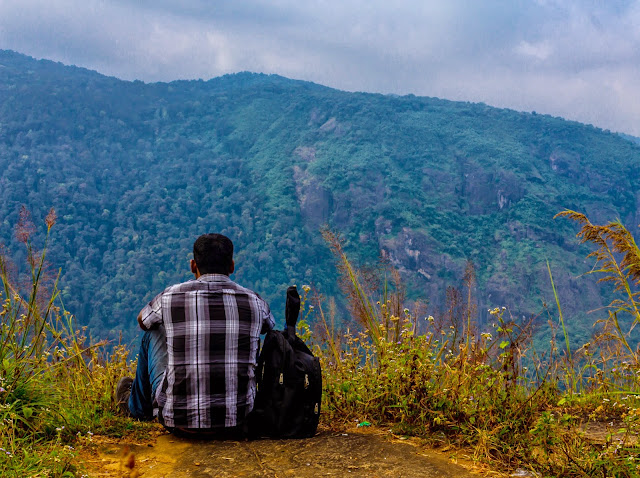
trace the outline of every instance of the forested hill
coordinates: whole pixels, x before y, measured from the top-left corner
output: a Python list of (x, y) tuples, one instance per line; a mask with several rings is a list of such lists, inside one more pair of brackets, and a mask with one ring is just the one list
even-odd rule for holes
[(595, 317), (584, 318), (584, 311), (600, 307), (604, 300), (594, 279), (577, 277), (591, 267), (574, 238), (577, 228), (567, 220), (551, 219), (566, 207), (586, 212), (595, 222), (621, 218), (629, 227), (640, 223), (639, 187), (640, 147), (613, 133), (557, 118), (431, 98), (343, 92), (278, 76), (244, 73), (207, 80), (149, 84), (123, 81), (81, 69), (0, 50), (0, 237), (18, 264), (24, 255), (13, 235), (22, 203), (39, 219), (53, 206), (60, 217), (52, 232), (51, 261), (61, 269), (64, 305), (99, 336), (112, 336), (135, 328), (135, 316), (143, 304), (168, 284), (188, 278), (188, 261), (193, 240), (204, 231), (220, 231), (233, 239), (237, 249), (237, 280), (269, 299), (280, 317), (285, 287), (292, 283), (313, 283), (327, 296), (336, 293), (334, 262), (318, 231), (325, 222), (345, 237), (347, 250), (360, 264), (375, 264), (383, 250), (406, 280), (412, 295), (443, 309), (446, 285), (460, 285), (467, 259), (476, 266), (478, 311), (505, 304), (517, 316), (540, 312), (542, 301), (553, 302), (545, 261), (549, 258), (565, 312), (587, 334)]

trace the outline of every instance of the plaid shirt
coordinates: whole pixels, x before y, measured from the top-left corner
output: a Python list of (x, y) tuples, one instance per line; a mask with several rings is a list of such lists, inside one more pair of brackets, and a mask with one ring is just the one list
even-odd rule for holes
[(206, 429), (238, 426), (253, 408), (256, 391), (255, 371), (260, 334), (273, 329), (274, 320), (267, 303), (254, 292), (237, 284), (224, 275), (214, 274), (203, 274), (198, 279), (171, 286), (155, 297), (141, 312), (142, 322), (147, 329), (163, 323), (166, 332), (167, 352), (167, 365), (162, 383), (156, 393), (159, 420), (166, 426), (193, 429)]

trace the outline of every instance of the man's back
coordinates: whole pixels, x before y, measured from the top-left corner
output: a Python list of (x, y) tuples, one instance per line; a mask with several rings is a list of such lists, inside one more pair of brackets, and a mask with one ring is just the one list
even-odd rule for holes
[(155, 398), (159, 409), (158, 419), (168, 427), (192, 429), (207, 429), (223, 427), (233, 427), (241, 423), (253, 406), (256, 391), (254, 374), (259, 343), (259, 335), (274, 327), (273, 318), (266, 303), (256, 294), (230, 280), (228, 276), (220, 274), (204, 274), (193, 280), (172, 286), (154, 298), (141, 312), (141, 323), (147, 328), (162, 324), (166, 332), (167, 362), (165, 374)]

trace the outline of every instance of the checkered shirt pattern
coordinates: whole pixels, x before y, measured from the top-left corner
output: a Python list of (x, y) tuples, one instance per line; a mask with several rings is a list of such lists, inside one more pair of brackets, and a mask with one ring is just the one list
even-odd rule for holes
[(254, 292), (237, 284), (224, 275), (216, 274), (205, 274), (194, 280), (171, 286), (155, 297), (141, 312), (142, 322), (149, 329), (162, 322), (166, 331), (167, 351), (167, 365), (162, 383), (156, 393), (159, 420), (166, 426), (190, 429), (207, 429), (238, 426), (253, 408), (256, 391), (255, 371), (259, 342), (259, 335), (273, 329), (274, 320), (267, 303)]

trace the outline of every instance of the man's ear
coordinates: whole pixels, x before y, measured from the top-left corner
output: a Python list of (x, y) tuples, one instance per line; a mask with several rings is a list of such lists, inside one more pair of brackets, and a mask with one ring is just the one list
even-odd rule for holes
[(235, 263), (232, 259), (230, 267), (229, 274), (230, 276), (235, 270)]
[(197, 275), (198, 273), (198, 269), (196, 263), (194, 259), (191, 259), (190, 262), (190, 268), (192, 273)]

